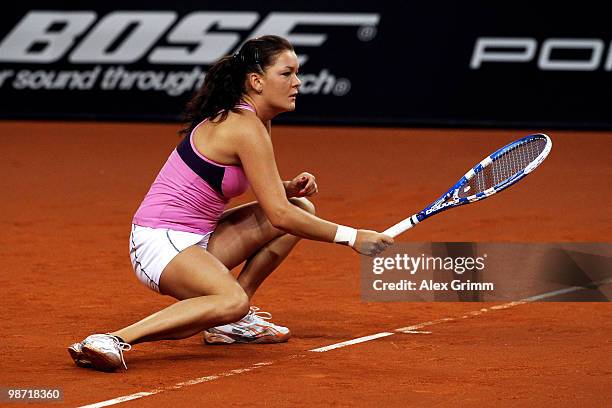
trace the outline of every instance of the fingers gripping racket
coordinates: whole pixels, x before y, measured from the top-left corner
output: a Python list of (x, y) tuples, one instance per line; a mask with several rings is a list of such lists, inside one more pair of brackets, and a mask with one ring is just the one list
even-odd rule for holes
[(405, 219), (384, 231), (384, 234), (395, 237), (411, 228), (423, 220), (448, 209), (475, 202), (484, 199), (513, 185), (539, 166), (548, 155), (552, 147), (552, 140), (546, 134), (533, 134), (518, 140), (496, 151), (484, 159), (464, 175), (460, 180), (438, 199), (421, 211)]

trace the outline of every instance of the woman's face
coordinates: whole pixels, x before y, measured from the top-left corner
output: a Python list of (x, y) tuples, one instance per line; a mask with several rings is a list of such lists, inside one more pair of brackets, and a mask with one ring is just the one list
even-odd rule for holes
[(297, 76), (299, 67), (298, 59), (294, 51), (284, 51), (278, 55), (273, 65), (267, 67), (263, 77), (262, 95), (267, 103), (274, 109), (282, 112), (289, 111), (293, 111), (295, 108), (296, 99), (301, 82)]

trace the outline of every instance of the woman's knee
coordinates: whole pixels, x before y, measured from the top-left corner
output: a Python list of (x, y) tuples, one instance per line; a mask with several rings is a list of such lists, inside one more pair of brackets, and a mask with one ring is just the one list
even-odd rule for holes
[(239, 320), (249, 312), (250, 306), (250, 301), (246, 293), (240, 288), (229, 293), (221, 295), (222, 299), (221, 303), (218, 307), (220, 324), (228, 324)]
[(315, 206), (311, 201), (304, 197), (293, 197), (289, 199), (292, 204), (296, 206), (313, 215), (315, 215)]

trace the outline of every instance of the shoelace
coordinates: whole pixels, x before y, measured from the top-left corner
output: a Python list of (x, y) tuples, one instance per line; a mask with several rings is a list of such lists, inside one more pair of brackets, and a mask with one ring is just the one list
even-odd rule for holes
[[(240, 326), (245, 327), (249, 327), (258, 324), (267, 323), (266, 321), (272, 319), (272, 314), (265, 311), (261, 311), (259, 307), (251, 306), (248, 314), (242, 319), (241, 318)], [(245, 320), (249, 322), (242, 323)]]
[(255, 321), (256, 324), (266, 323), (267, 320), (271, 320), (272, 316), (273, 315), (269, 312), (265, 311), (261, 311), (259, 307), (251, 306), (250, 309), (249, 313), (251, 317), (251, 319)]
[(119, 341), (115, 336), (109, 335), (117, 346), (121, 360), (125, 369), (127, 370), (127, 366), (125, 360), (124, 361), (123, 351), (127, 351), (131, 350), (132, 346), (130, 344)]

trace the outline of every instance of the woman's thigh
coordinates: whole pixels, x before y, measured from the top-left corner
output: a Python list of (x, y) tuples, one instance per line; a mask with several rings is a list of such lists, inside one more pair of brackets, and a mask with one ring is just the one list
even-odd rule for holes
[(228, 269), (214, 256), (199, 246), (190, 246), (176, 255), (164, 269), (159, 280), (159, 289), (162, 294), (168, 295), (180, 300), (208, 295), (245, 296), (244, 292), (234, 277), (230, 274)]
[(244, 261), (264, 245), (275, 238), (284, 234), (284, 232), (272, 226), (264, 212), (256, 201), (226, 211), (219, 222), (208, 243), (207, 250), (227, 268), (232, 269)]
[[(224, 213), (209, 241), (207, 250), (223, 263), (230, 270), (244, 261), (269, 242), (286, 233), (272, 225), (258, 202), (252, 202), (228, 210)], [(307, 198), (292, 198), (288, 200), (294, 205), (311, 214), (315, 213), (314, 205)]]

